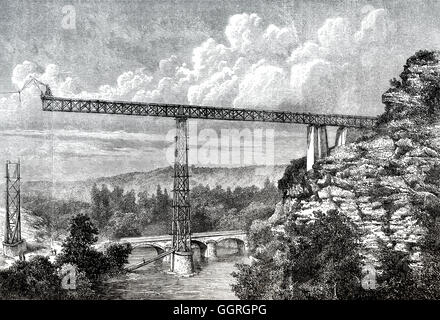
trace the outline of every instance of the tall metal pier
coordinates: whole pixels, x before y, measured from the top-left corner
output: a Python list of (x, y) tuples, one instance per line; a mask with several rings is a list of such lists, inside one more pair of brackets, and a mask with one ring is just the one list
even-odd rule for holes
[(21, 197), (20, 192), (20, 162), (15, 162), (6, 161), (6, 167), (5, 165), (6, 172), (5, 179), (6, 177), (5, 208), (6, 206), (4, 239), (3, 244), (4, 254), (10, 256), (20, 256), (21, 258), (26, 247), (21, 235), (21, 222), (20, 201)]
[(171, 260), (171, 271), (178, 273), (187, 274), (193, 271), (191, 244), (191, 218), (189, 192), (189, 178), (188, 155), (188, 136), (187, 119), (184, 117), (176, 117), (176, 124), (175, 149), (174, 177), (173, 198), (172, 240), (174, 252), (174, 256)]

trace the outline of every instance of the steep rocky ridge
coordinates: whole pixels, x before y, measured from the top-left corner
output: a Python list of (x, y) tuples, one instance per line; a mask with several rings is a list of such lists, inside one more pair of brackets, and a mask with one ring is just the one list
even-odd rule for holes
[(364, 268), (373, 266), (380, 273), (380, 251), (383, 245), (398, 251), (409, 253), (410, 265), (416, 271), (421, 265), (423, 253), (422, 242), (427, 231), (426, 221), (440, 215), (440, 151), (439, 82), (440, 76), (439, 52), (420, 51), (408, 60), (401, 75), (401, 80), (392, 79), (392, 88), (383, 95), (385, 110), (378, 125), (374, 130), (362, 131), (360, 136), (355, 142), (333, 149), (330, 156), (317, 162), (312, 170), (306, 173), (304, 159), (296, 160), (287, 169), (284, 176), (279, 182), (279, 187), (284, 191), (284, 201), (278, 205), (274, 215), (269, 220), (274, 236), (284, 238), (284, 227), (289, 223), (303, 224), (313, 222), (317, 217), (317, 212), (327, 213), (331, 210), (337, 210), (348, 217), (357, 227), (361, 240), (360, 249)]

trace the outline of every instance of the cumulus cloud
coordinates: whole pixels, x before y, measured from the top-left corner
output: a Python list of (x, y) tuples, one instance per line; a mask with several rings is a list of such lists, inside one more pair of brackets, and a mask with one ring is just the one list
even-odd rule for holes
[[(292, 111), (360, 113), (374, 114), (379, 110), (366, 110), (360, 107), (359, 101), (366, 95), (380, 94), (377, 90), (377, 68), (387, 49), (387, 39), (393, 35), (394, 25), (385, 9), (375, 9), (370, 6), (363, 11), (363, 17), (359, 22), (342, 17), (333, 17), (325, 20), (313, 38), (300, 43), (298, 32), (293, 24), (280, 26), (263, 21), (257, 14), (239, 14), (231, 16), (225, 28), (226, 43), (222, 43), (210, 38), (193, 49), (191, 63), (187, 65), (174, 55), (161, 60), (156, 71), (151, 73), (141, 69), (125, 72), (118, 77), (114, 84), (101, 85), (96, 91), (85, 91), (76, 75), (65, 76), (57, 65), (49, 64), (43, 68), (33, 62), (25, 61), (14, 68), (11, 78), (13, 84), (19, 89), (31, 75), (50, 85), (54, 94), (62, 96), (154, 102), (183, 103), (223, 106), (276, 109), (288, 109)], [(35, 111), (39, 108), (37, 88), (23, 94), (24, 100), (19, 116), (22, 123), (39, 121)], [(13, 114), (17, 96), (2, 98), (2, 108)]]
[(383, 9), (378, 9), (374, 10), (371, 10), (362, 21), (360, 30), (356, 32), (355, 37), (356, 41), (363, 45), (367, 45), (371, 43), (378, 43), (383, 44), (391, 34), (395, 31), (393, 22), (389, 19), (387, 10)]
[(253, 66), (240, 83), (239, 88), (239, 93), (237, 97), (234, 101), (234, 106), (241, 107), (246, 107), (265, 108), (273, 106), (279, 106), (283, 103), (291, 101), (292, 97), (292, 91), (289, 85), (289, 81), (288, 72), (281, 67), (272, 65), (267, 63), (263, 60)]

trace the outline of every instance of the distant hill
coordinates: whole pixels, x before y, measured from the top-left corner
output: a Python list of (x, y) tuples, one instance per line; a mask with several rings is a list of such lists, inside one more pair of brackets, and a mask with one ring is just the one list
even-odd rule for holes
[[(25, 194), (44, 194), (48, 195), (52, 194), (54, 198), (61, 199), (71, 199), (90, 202), (90, 190), (95, 182), (98, 186), (103, 184), (111, 188), (115, 186), (120, 186), (127, 190), (133, 189), (136, 193), (146, 190), (150, 193), (155, 192), (158, 185), (171, 191), (173, 183), (173, 167), (166, 167), (147, 172), (135, 172), (81, 181), (58, 182), (54, 184), (50, 181), (37, 181), (23, 182), (22, 191)], [(200, 184), (212, 187), (219, 185), (225, 188), (228, 187), (234, 188), (240, 186), (242, 187), (254, 185), (261, 187), (267, 177), (271, 182), (276, 183), (283, 175), (286, 165), (279, 165), (274, 167), (258, 166), (253, 166), (233, 168), (190, 167), (191, 183), (191, 187)]]

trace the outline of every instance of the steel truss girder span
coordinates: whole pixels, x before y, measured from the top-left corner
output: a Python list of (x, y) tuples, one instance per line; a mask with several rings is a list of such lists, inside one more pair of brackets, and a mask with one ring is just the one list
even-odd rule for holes
[(75, 99), (55, 97), (48, 95), (42, 95), (43, 111), (50, 111), (88, 113), (108, 114), (141, 116), (172, 117), (172, 118), (183, 117), (189, 119), (202, 119), (236, 121), (247, 121), (302, 124), (350, 127), (363, 128), (370, 128), (375, 126), (377, 121), (377, 117), (358, 116), (335, 114), (326, 114), (298, 113), (286, 111), (258, 110), (234, 108), (222, 108), (207, 106), (184, 105), (117, 101)]

